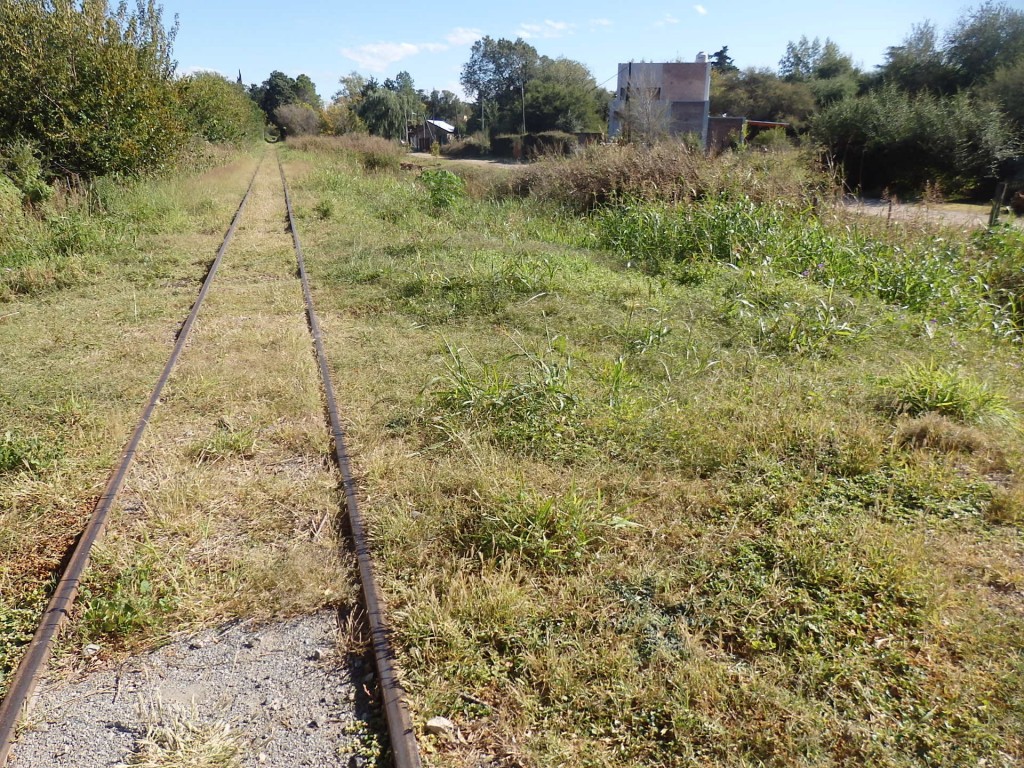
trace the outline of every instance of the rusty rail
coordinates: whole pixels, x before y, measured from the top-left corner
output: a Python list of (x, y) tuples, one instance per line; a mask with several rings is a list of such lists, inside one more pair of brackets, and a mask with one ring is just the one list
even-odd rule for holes
[(350, 532), (357, 559), (364, 602), (395, 768), (419, 768), (421, 763), (411, 719), (394, 663), (394, 655), (384, 614), (382, 597), (375, 577), (365, 523), (359, 505), (345, 438), (345, 432), (340, 419), (318, 319), (314, 307), (301, 246), (283, 166), (279, 154), (277, 158), (286, 204), (288, 226), (292, 236), (305, 303), (308, 326), (313, 339), (335, 451), (335, 459), (341, 475)]
[(139, 445), (165, 386), (187, 342), (198, 313), (247, 204), (262, 162), (261, 158), (204, 280), (203, 284), (187, 318), (178, 332), (174, 347), (127, 444), (110, 476), (85, 528), (71, 550), (67, 565), (57, 584), (36, 631), (13, 676), (7, 693), (0, 706), (0, 767), (5, 765), (15, 738), (17, 725), (22, 713), (28, 706), (50, 654), (55, 637), (67, 619), (76, 596), (94, 544), (103, 535), (108, 515), (124, 483)]

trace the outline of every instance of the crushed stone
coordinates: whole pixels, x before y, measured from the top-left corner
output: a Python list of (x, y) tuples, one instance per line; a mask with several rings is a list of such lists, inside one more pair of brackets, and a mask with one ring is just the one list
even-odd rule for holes
[(337, 652), (338, 614), (323, 610), (315, 615), (259, 626), (243, 621), (204, 631), (141, 656), (72, 679), (43, 679), (9, 763), (10, 768), (50, 766), (57, 768), (119, 768), (126, 765), (154, 722), (154, 712), (174, 710), (204, 726), (226, 723), (240, 748), (241, 766), (347, 766), (360, 759), (359, 734), (367, 732), (354, 675), (362, 682), (370, 675), (360, 660), (350, 666)]

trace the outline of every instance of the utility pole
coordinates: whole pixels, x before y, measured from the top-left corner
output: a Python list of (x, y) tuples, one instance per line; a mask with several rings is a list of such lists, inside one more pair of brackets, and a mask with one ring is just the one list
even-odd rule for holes
[(522, 129), (521, 133), (526, 134), (525, 112), (525, 97), (524, 82), (522, 79), (520, 82), (521, 92), (522, 114)]

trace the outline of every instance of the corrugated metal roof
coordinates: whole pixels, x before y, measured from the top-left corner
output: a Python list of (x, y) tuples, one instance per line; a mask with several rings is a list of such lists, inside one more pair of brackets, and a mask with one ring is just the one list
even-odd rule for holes
[(427, 122), (446, 131), (446, 132), (453, 133), (456, 131), (455, 126), (441, 120), (427, 120)]

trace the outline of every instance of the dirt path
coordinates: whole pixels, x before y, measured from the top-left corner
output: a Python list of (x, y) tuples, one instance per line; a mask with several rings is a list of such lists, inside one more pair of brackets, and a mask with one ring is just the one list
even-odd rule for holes
[[(917, 223), (926, 222), (972, 229), (988, 226), (989, 212), (987, 206), (962, 206), (962, 208), (972, 208), (977, 210), (964, 210), (941, 203), (934, 205), (915, 203), (894, 203), (890, 206), (888, 201), (873, 199), (861, 199), (849, 197), (842, 202), (846, 207), (859, 213), (883, 217), (891, 217), (891, 220)], [(1000, 223), (1009, 222), (1024, 229), (1024, 217), (1015, 217), (1011, 214), (1002, 213), (1000, 217)]]

